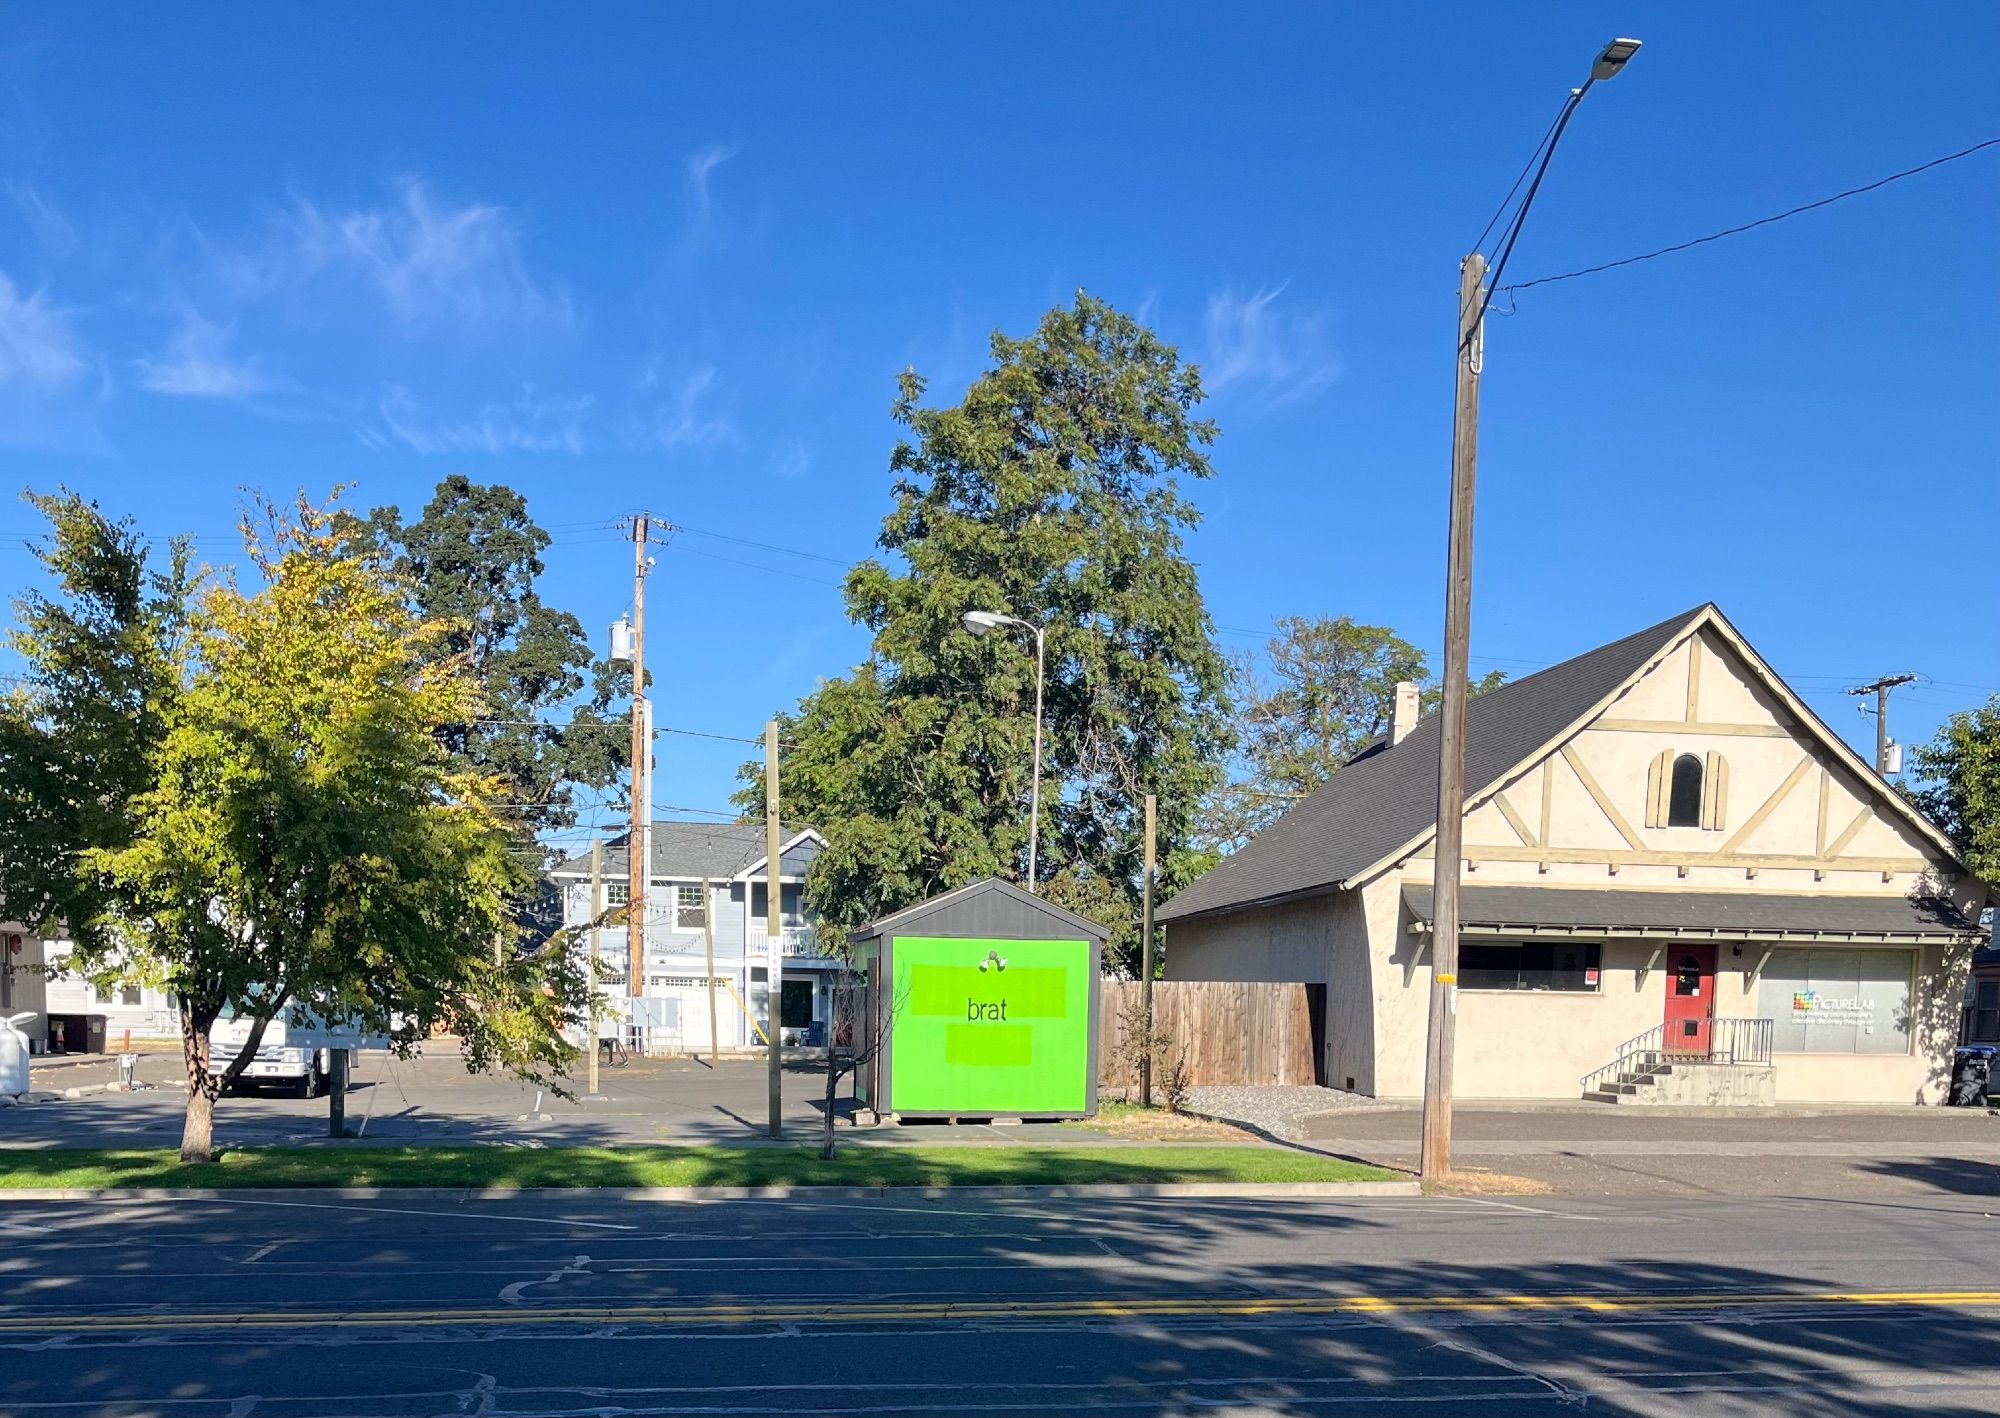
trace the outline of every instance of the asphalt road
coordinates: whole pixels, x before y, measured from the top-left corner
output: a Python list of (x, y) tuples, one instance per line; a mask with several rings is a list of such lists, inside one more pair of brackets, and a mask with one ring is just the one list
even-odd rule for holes
[(358, 1415), (953, 1414), (1289, 1415), (1359, 1413), (1815, 1415), (2000, 1413), (2000, 1223), (1977, 1200), (1473, 1199), (1248, 1202), (915, 1200), (647, 1204), (594, 1197), (459, 1201), (410, 1194), (367, 1201), (271, 1193), (216, 1202), (6, 1203), (0, 1222), (0, 1415), (202, 1418), (354, 1418)]

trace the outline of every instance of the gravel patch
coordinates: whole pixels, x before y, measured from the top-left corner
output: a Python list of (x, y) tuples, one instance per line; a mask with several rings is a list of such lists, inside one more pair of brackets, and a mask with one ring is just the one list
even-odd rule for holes
[(1303, 1138), (1305, 1119), (1331, 1113), (1391, 1111), (1397, 1106), (1357, 1094), (1315, 1086), (1199, 1086), (1190, 1090), (1187, 1110), (1196, 1115), (1242, 1125), (1283, 1139)]

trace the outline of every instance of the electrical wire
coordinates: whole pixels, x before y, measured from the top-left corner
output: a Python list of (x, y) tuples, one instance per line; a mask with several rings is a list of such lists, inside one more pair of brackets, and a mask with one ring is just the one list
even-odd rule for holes
[(1735, 236), (1869, 192), (2000, 145), (1999, 136), (1865, 184), (1774, 214), (1690, 240), (1677, 243), (1637, 255), (1576, 270), (1516, 283), (1500, 288), (1513, 292), (1584, 277), (1656, 259)]
[(1490, 235), (1546, 147), (1550, 137), (1563, 118), (1560, 110), (1557, 117), (1553, 119), (1519, 174), (1473, 245), (1474, 250), (1483, 250)]
[(1459, 348), (1461, 355), (1470, 347), (1481, 329), (1486, 312), (1499, 288), (1499, 283), (1524, 226), (1526, 217), (1545, 177), (1562, 134), (1596, 79), (1591, 78), (1572, 91), (1542, 152), (1539, 166), (1513, 217), (1490, 276), (1485, 283), (1477, 313), (1466, 329)]

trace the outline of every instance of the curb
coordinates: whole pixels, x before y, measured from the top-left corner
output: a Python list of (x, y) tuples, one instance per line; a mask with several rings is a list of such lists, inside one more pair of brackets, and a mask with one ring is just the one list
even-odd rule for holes
[(495, 1201), (500, 1200), (577, 1200), (600, 1197), (621, 1201), (854, 1200), (877, 1199), (1135, 1199), (1158, 1198), (1267, 1199), (1408, 1198), (1424, 1195), (1418, 1181), (1235, 1183), (1163, 1183), (989, 1186), (714, 1186), (618, 1188), (370, 1188), (366, 1187), (116, 1188), (0, 1188), (0, 1201), (220, 1201), (284, 1197), (365, 1200)]

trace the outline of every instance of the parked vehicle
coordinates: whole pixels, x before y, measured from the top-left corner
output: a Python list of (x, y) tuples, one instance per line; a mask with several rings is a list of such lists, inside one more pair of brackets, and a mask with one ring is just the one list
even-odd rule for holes
[[(233, 1088), (277, 1087), (291, 1092), (295, 1097), (308, 1098), (324, 1095), (330, 1085), (336, 1052), (342, 1053), (351, 1074), (356, 1041), (338, 1048), (327, 1041), (325, 1028), (292, 1024), (282, 1015), (269, 1021), (255, 1055), (234, 1081)], [(224, 1072), (244, 1046), (255, 1020), (239, 1017), (219, 1018), (210, 1029), (210, 1074), (218, 1075)]]

